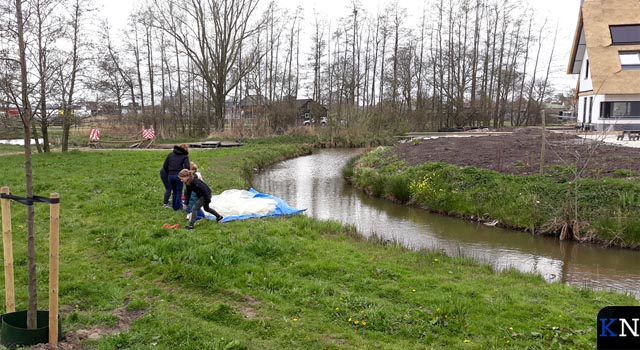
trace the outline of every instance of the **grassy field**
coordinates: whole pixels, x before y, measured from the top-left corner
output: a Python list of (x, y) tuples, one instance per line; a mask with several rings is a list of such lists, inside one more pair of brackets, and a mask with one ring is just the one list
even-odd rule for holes
[(0, 144), (0, 154), (17, 153), (23, 153), (23, 146), (13, 145)]
[[(135, 150), (34, 154), (34, 187), (36, 195), (61, 194), (61, 261), (60, 292), (63, 329), (77, 349), (548, 349), (596, 349), (596, 314), (607, 305), (640, 305), (633, 297), (546, 283), (540, 277), (511, 271), (496, 274), (491, 268), (466, 258), (449, 258), (437, 252), (417, 252), (360, 239), (353, 229), (334, 222), (320, 222), (301, 215), (293, 217), (223, 223), (199, 222), (194, 231), (162, 229), (162, 223), (185, 223), (184, 214), (161, 208), (163, 189), (157, 174), (167, 151)], [(252, 171), (277, 160), (309, 152), (305, 146), (262, 143), (227, 149), (192, 150), (191, 155), (214, 192), (235, 188), (248, 188)], [(18, 310), (26, 308), (26, 211), (22, 205), (12, 202)], [(47, 306), (48, 206), (36, 204), (36, 216), (40, 305)], [(1, 185), (10, 187), (14, 195), (24, 195), (24, 158), (17, 155), (4, 155)]]

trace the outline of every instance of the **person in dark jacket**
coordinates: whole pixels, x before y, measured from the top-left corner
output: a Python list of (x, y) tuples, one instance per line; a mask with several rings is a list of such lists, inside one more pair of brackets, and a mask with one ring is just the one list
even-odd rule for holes
[(179, 175), (180, 181), (186, 185), (186, 189), (185, 198), (190, 198), (192, 191), (197, 195), (197, 202), (193, 205), (189, 224), (184, 228), (189, 229), (193, 229), (197, 218), (197, 213), (201, 208), (215, 216), (218, 222), (223, 219), (223, 216), (213, 209), (208, 206), (211, 199), (211, 190), (205, 182), (194, 176), (194, 172), (186, 169), (180, 172)]
[(176, 211), (183, 209), (182, 196), (183, 183), (180, 180), (178, 176), (181, 170), (190, 168), (190, 162), (188, 156), (188, 145), (184, 144), (174, 146), (173, 150), (166, 158), (162, 167), (164, 171), (166, 171), (171, 190), (172, 202), (172, 208)]

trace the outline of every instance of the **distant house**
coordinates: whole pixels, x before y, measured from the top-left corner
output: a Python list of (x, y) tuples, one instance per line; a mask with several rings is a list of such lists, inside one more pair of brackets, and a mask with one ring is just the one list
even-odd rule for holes
[(568, 74), (579, 74), (577, 90), (578, 97), (577, 124), (585, 128), (599, 130), (611, 129), (616, 130), (640, 129), (640, 2), (636, 0), (583, 0), (575, 33), (568, 70)]
[(562, 115), (568, 110), (565, 105), (558, 101), (545, 101), (543, 105), (543, 110), (544, 108), (546, 118), (550, 118), (551, 120), (555, 120), (559, 121), (568, 119), (568, 115), (566, 116)]
[(261, 95), (249, 95), (241, 100), (238, 104), (238, 108), (240, 111), (241, 117), (248, 118), (258, 117), (264, 115), (267, 104), (267, 98)]
[(310, 98), (305, 99), (297, 99), (295, 102), (297, 118), (300, 122), (304, 123), (305, 121), (313, 123), (314, 122), (319, 122), (322, 120), (326, 120), (328, 110), (325, 106), (314, 100)]
[(241, 100), (235, 105), (231, 103), (227, 104), (228, 113), (228, 118), (250, 118), (268, 116), (273, 125), (278, 124), (282, 127), (287, 127), (293, 124), (319, 123), (327, 118), (328, 109), (324, 106), (311, 98), (297, 99), (293, 96), (286, 96), (281, 100), (269, 103), (265, 96), (259, 95), (249, 95)]

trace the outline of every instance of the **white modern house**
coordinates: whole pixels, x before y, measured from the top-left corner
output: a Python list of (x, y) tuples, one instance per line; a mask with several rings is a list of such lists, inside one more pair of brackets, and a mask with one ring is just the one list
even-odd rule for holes
[(578, 97), (577, 125), (586, 129), (599, 130), (640, 130), (640, 0), (583, 0), (575, 33), (567, 74), (579, 74), (576, 90)]

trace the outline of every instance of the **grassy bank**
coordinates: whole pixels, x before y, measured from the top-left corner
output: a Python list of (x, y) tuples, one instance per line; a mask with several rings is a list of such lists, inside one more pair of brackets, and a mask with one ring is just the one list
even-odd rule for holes
[(22, 146), (12, 145), (0, 144), (0, 155), (2, 154), (15, 153), (19, 153), (23, 152), (23, 148)]
[[(596, 315), (602, 307), (610, 305), (639, 305), (632, 297), (545, 283), (541, 277), (510, 271), (498, 273), (467, 258), (448, 258), (436, 252), (418, 252), (362, 241), (351, 229), (334, 222), (318, 222), (305, 216), (224, 223), (200, 222), (193, 231), (162, 229), (162, 223), (185, 223), (183, 215), (161, 207), (162, 188), (157, 173), (167, 151), (131, 150), (34, 154), (34, 183), (36, 195), (61, 194), (61, 305), (64, 331), (85, 349), (494, 349), (595, 349)], [(306, 146), (261, 144), (225, 149), (193, 150), (190, 157), (199, 164), (204, 177), (215, 193), (230, 188), (247, 188), (247, 178), (254, 169), (277, 160), (308, 152)], [(19, 309), (26, 308), (25, 207), (12, 203)], [(46, 305), (48, 207), (43, 204), (36, 205), (39, 259), (40, 305)], [(14, 195), (24, 194), (23, 156), (4, 155), (2, 185), (9, 185)]]
[(526, 230), (538, 234), (558, 235), (562, 237), (632, 248), (640, 248), (640, 184), (636, 178), (629, 178), (621, 171), (618, 178), (595, 179), (583, 178), (576, 181), (568, 181), (573, 170), (557, 166), (549, 174), (525, 176), (508, 175), (473, 167), (461, 167), (440, 163), (430, 163), (411, 167), (391, 154), (391, 148), (380, 148), (351, 163), (346, 175), (355, 185), (376, 196), (386, 197), (406, 203), (414, 204), (430, 210), (456, 216), (484, 220), (498, 220), (502, 226)]

